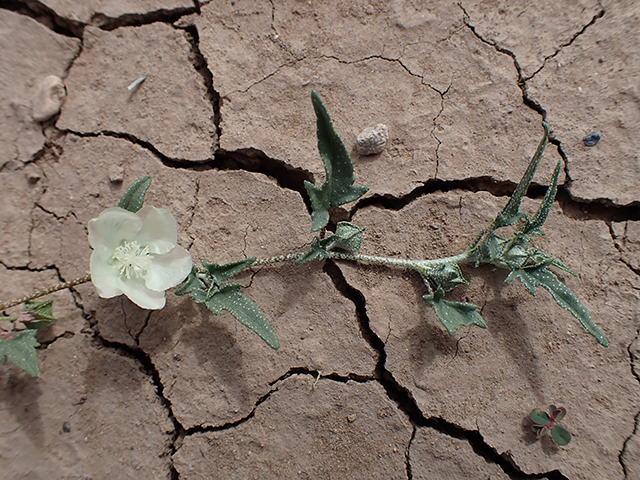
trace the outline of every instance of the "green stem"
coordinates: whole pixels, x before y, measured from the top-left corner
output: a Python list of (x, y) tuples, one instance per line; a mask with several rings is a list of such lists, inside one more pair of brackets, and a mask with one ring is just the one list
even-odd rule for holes
[(329, 254), (332, 259), (346, 260), (364, 263), (397, 267), (415, 270), (422, 272), (435, 268), (444, 264), (457, 264), (468, 263), (472, 261), (472, 257), (468, 250), (460, 254), (454, 256), (446, 257), (440, 259), (426, 260), (402, 259), (353, 253), (347, 253), (330, 251)]
[[(351, 261), (360, 263), (380, 265), (410, 269), (423, 273), (445, 264), (458, 264), (469, 263), (475, 260), (472, 251), (468, 249), (463, 253), (453, 256), (430, 260), (403, 259), (354, 253), (331, 251), (328, 252), (331, 259)], [(305, 252), (283, 255), (260, 259), (256, 259), (251, 266), (261, 266), (286, 262), (292, 262), (303, 256)]]
[(54, 292), (72, 287), (87, 282), (91, 280), (91, 275), (87, 274), (86, 276), (77, 278), (73, 280), (55, 285), (46, 289), (40, 290), (30, 295), (26, 296), (4, 303), (0, 303), (0, 311), (26, 302)]

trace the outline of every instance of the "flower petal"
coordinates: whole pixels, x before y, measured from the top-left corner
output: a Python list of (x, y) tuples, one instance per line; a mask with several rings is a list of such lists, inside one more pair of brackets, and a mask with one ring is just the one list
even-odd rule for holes
[(99, 296), (103, 298), (111, 298), (123, 294), (118, 269), (109, 263), (114, 251), (101, 244), (97, 244), (90, 258), (90, 265), (91, 279), (96, 289)]
[(188, 276), (192, 269), (192, 260), (188, 251), (181, 246), (177, 246), (168, 253), (160, 255), (156, 255), (145, 275), (146, 286), (150, 289), (158, 291), (163, 291), (179, 284)]
[(133, 278), (131, 279), (122, 279), (121, 282), (123, 286), (124, 294), (133, 302), (142, 308), (147, 309), (155, 310), (163, 308), (165, 304), (165, 291), (155, 291), (146, 287), (142, 278)]
[(148, 246), (150, 254), (164, 254), (170, 252), (177, 244), (177, 224), (175, 219), (169, 210), (148, 206), (141, 209), (137, 214), (142, 220), (142, 227), (136, 238), (140, 244)]
[(89, 220), (88, 225), (88, 233), (89, 244), (95, 249), (100, 245), (105, 245), (112, 253), (122, 240), (133, 240), (144, 225), (139, 216), (134, 213), (118, 207), (113, 207), (105, 210), (97, 218)]

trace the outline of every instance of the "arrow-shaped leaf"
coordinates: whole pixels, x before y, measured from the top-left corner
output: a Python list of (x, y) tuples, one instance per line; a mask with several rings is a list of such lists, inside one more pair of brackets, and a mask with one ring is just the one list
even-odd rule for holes
[(0, 360), (4, 365), (7, 359), (33, 377), (37, 377), (41, 374), (38, 364), (37, 355), (35, 347), (40, 345), (35, 338), (37, 331), (33, 329), (28, 329), (16, 334), (12, 339), (0, 338)]
[(150, 185), (152, 180), (151, 176), (147, 175), (140, 178), (133, 183), (122, 196), (118, 204), (118, 207), (125, 209), (134, 213), (138, 212), (143, 206), (146, 193)]
[(527, 221), (521, 231), (521, 233), (525, 235), (530, 234), (535, 234), (544, 235), (544, 233), (541, 229), (547, 218), (556, 196), (559, 173), (560, 173), (561, 162), (559, 161), (554, 170), (551, 181), (544, 198), (533, 220)]
[(433, 306), (436, 314), (451, 337), (459, 327), (466, 326), (474, 324), (483, 328), (487, 328), (486, 324), (477, 310), (477, 306), (469, 303), (448, 301), (443, 299), (444, 293), (443, 289), (439, 288), (435, 293), (428, 295), (422, 297), (425, 302)]
[(203, 268), (209, 273), (210, 273), (218, 284), (228, 280), (250, 266), (256, 261), (256, 257), (250, 257), (245, 259), (220, 265), (215, 263), (209, 263), (205, 261), (202, 262)]
[(586, 330), (603, 346), (608, 347), (609, 343), (606, 337), (602, 332), (595, 324), (591, 318), (586, 307), (575, 297), (574, 293), (551, 272), (547, 270), (545, 265), (540, 265), (512, 271), (505, 281), (510, 281), (514, 278), (519, 278), (531, 293), (535, 296), (535, 286), (542, 286), (550, 292), (558, 305), (567, 310), (575, 316)]
[(280, 345), (278, 339), (267, 320), (260, 310), (256, 303), (239, 293), (240, 284), (226, 284), (217, 293), (210, 298), (206, 300), (205, 304), (214, 314), (218, 315), (224, 310), (228, 311), (241, 323), (253, 331), (269, 345), (272, 349), (279, 349)]
[(318, 231), (325, 227), (329, 220), (329, 209), (354, 201), (362, 196), (368, 191), (368, 187), (362, 186), (354, 186), (355, 178), (353, 172), (353, 165), (346, 147), (335, 130), (329, 115), (318, 93), (314, 89), (311, 94), (314, 108), (317, 118), (317, 128), (318, 148), (325, 167), (326, 179), (322, 187), (318, 187), (305, 180), (304, 184), (310, 198), (312, 207), (312, 231)]
[(541, 159), (548, 140), (549, 132), (549, 128), (547, 122), (542, 122), (544, 130), (544, 134), (543, 138), (540, 142), (536, 151), (529, 164), (527, 169), (509, 200), (507, 204), (494, 220), (493, 229), (495, 229), (515, 224), (525, 215), (519, 210), (522, 199), (526, 193)]

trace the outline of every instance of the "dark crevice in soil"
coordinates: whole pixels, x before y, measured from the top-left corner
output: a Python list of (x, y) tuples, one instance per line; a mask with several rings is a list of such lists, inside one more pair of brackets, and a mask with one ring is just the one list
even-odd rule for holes
[[(377, 194), (359, 200), (349, 213), (350, 219), (358, 210), (372, 206), (380, 209), (401, 210), (417, 198), (438, 192), (447, 192), (457, 190), (475, 193), (481, 191), (487, 192), (495, 196), (511, 196), (517, 184), (509, 181), (498, 181), (488, 175), (460, 180), (429, 180), (404, 196), (398, 197), (388, 194), (381, 195)], [(559, 185), (556, 200), (567, 217), (574, 219), (612, 221), (640, 220), (640, 209), (633, 206), (619, 206), (607, 199), (595, 200), (582, 203), (571, 196), (565, 186)], [(539, 200), (543, 198), (548, 186), (532, 183), (527, 192), (526, 197)]]
[[(618, 456), (618, 460), (623, 470), (625, 479), (629, 479), (629, 473), (623, 458), (629, 442), (640, 430), (640, 411), (636, 413), (634, 420), (634, 428), (632, 434), (624, 441), (623, 446)], [(632, 351), (632, 346), (638, 339), (640, 335), (640, 330), (637, 330), (635, 338), (627, 347), (627, 352), (629, 357), (631, 372), (640, 385), (640, 376), (635, 372), (634, 366), (639, 359)]]
[(606, 11), (602, 8), (598, 13), (594, 15), (590, 22), (583, 26), (582, 29), (575, 33), (571, 39), (567, 42), (559, 46), (554, 53), (544, 58), (543, 64), (532, 74), (524, 79), (526, 81), (530, 80), (546, 66), (547, 61), (555, 57), (565, 48), (569, 46), (579, 37), (590, 27), (599, 19), (603, 17)]
[(169, 157), (158, 150), (154, 145), (147, 141), (140, 139), (129, 133), (106, 130), (102, 130), (97, 132), (81, 132), (70, 130), (60, 130), (64, 134), (72, 134), (82, 138), (93, 138), (102, 136), (123, 139), (140, 146), (149, 151), (154, 155), (161, 160), (164, 165), (174, 168), (191, 168), (195, 166), (207, 164), (211, 159), (205, 159), (201, 161), (197, 160), (177, 159)]
[(321, 379), (326, 379), (342, 383), (346, 383), (350, 381), (361, 383), (366, 383), (376, 380), (372, 377), (363, 376), (352, 373), (345, 376), (334, 373), (325, 375), (321, 372), (303, 367), (292, 367), (284, 374), (275, 380), (269, 383), (272, 388), (258, 399), (250, 413), (240, 419), (217, 426), (208, 426), (198, 425), (184, 430), (182, 437), (200, 433), (223, 431), (235, 428), (254, 417), (259, 406), (263, 403), (275, 392), (279, 390), (279, 384), (294, 375), (305, 375), (312, 376), (316, 382)]
[(524, 104), (541, 115), (543, 121), (546, 120), (547, 112), (540, 104), (528, 96), (528, 90), (523, 71), (514, 53), (506, 48), (502, 47), (492, 40), (486, 40), (476, 31), (475, 26), (470, 24), (470, 17), (461, 3), (458, 3), (464, 15), (463, 21), (467, 28), (483, 43), (492, 47), (498, 52), (509, 56), (512, 60), (518, 76), (517, 81), (517, 86), (521, 89)]
[(76, 38), (82, 38), (85, 25), (80, 22), (59, 16), (55, 11), (40, 2), (33, 0), (25, 0), (21, 1), (13, 0), (0, 0), (0, 8), (13, 11), (32, 18), (58, 34)]
[(206, 59), (200, 50), (199, 43), (199, 33), (195, 25), (188, 25), (183, 27), (177, 27), (184, 31), (191, 46), (190, 59), (196, 71), (202, 76), (207, 93), (207, 97), (212, 107), (212, 120), (216, 129), (216, 137), (214, 142), (211, 147), (212, 154), (218, 149), (221, 132), (221, 118), (220, 114), (222, 103), (222, 99), (219, 94), (214, 88), (213, 83), (213, 75), (208, 66)]
[(309, 172), (299, 168), (295, 168), (283, 161), (269, 158), (260, 150), (249, 148), (232, 151), (218, 150), (213, 159), (207, 159), (203, 161), (196, 161), (171, 158), (162, 153), (151, 143), (140, 139), (131, 134), (104, 130), (97, 132), (81, 132), (66, 130), (62, 133), (68, 133), (83, 138), (93, 138), (102, 136), (123, 139), (140, 146), (151, 152), (166, 166), (179, 169), (188, 169), (194, 171), (205, 171), (213, 169), (225, 171), (231, 171), (238, 170), (261, 173), (274, 179), (280, 187), (296, 191), (302, 196), (310, 212), (311, 210), (310, 203), (304, 187), (304, 180), (314, 183), (314, 176)]
[(292, 190), (298, 192), (302, 197), (309, 211), (311, 211), (310, 201), (306, 192), (304, 185), (304, 180), (314, 183), (314, 177), (310, 172), (303, 169), (294, 167), (284, 161), (270, 158), (261, 151), (253, 148), (247, 148), (234, 151), (219, 150), (215, 156), (215, 168), (222, 170), (244, 170), (257, 173), (261, 173), (274, 179), (280, 187)]
[(99, 27), (104, 30), (109, 31), (122, 27), (135, 27), (155, 23), (172, 23), (178, 20), (182, 17), (197, 12), (196, 6), (192, 7), (181, 7), (174, 9), (161, 9), (150, 12), (130, 14), (125, 14), (115, 18), (109, 17), (101, 13), (94, 14), (89, 24)]
[[(169, 444), (169, 450), (162, 454), (171, 458), (176, 451), (179, 440), (184, 437), (184, 428), (174, 415), (171, 401), (164, 396), (164, 386), (161, 381), (159, 373), (148, 354), (139, 348), (135, 348), (115, 342), (109, 341), (103, 338), (98, 334), (94, 332), (93, 339), (99, 346), (117, 351), (121, 355), (134, 360), (138, 362), (141, 367), (141, 371), (150, 377), (155, 389), (160, 402), (165, 409), (169, 418), (173, 425), (174, 431)], [(179, 475), (170, 461), (170, 469), (171, 479), (178, 479)], [(86, 320), (92, 323), (87, 315), (83, 314)]]
[[(486, 443), (479, 432), (464, 429), (443, 419), (434, 417), (426, 418), (409, 390), (400, 384), (386, 368), (386, 353), (384, 344), (371, 328), (366, 309), (366, 301), (362, 292), (349, 285), (337, 264), (332, 261), (327, 261), (323, 269), (332, 280), (337, 290), (354, 303), (359, 321), (362, 336), (378, 354), (378, 360), (374, 374), (375, 379), (383, 386), (389, 398), (397, 404), (400, 411), (404, 413), (416, 427), (432, 428), (446, 435), (468, 442), (476, 454), (484, 458), (486, 462), (498, 464), (506, 474), (515, 479), (532, 479), (567, 480), (558, 470), (537, 475), (528, 475), (521, 471), (506, 454), (500, 455), (496, 450)], [(407, 471), (410, 475), (410, 466), (408, 462)]]
[(411, 463), (410, 458), (410, 453), (411, 447), (416, 435), (417, 431), (417, 427), (414, 425), (412, 433), (406, 448), (405, 455), (405, 461), (407, 476), (407, 480), (413, 480), (413, 476)]
[(327, 379), (341, 383), (345, 383), (352, 381), (359, 383), (365, 383), (375, 381), (375, 377), (360, 375), (354, 373), (350, 373), (347, 375), (340, 375), (336, 373), (324, 374), (321, 371), (309, 369), (305, 367), (292, 367), (286, 373), (276, 380), (269, 383), (272, 386), (283, 381), (288, 378), (294, 375), (308, 375), (313, 376), (316, 380), (323, 379)]

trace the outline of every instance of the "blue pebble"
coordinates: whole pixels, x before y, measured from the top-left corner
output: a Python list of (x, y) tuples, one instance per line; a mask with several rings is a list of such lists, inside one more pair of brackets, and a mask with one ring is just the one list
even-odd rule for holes
[(597, 132), (592, 132), (583, 138), (583, 142), (585, 146), (590, 147), (594, 146), (600, 141), (601, 137), (599, 133)]

